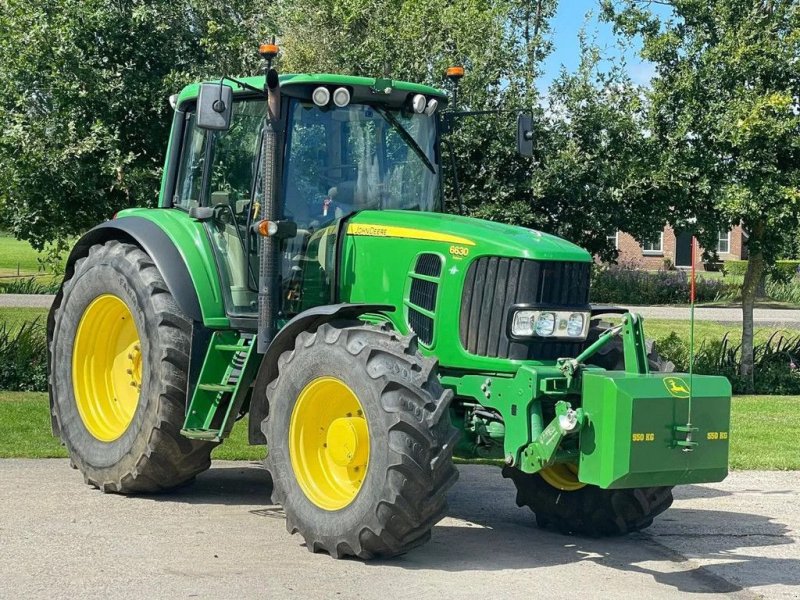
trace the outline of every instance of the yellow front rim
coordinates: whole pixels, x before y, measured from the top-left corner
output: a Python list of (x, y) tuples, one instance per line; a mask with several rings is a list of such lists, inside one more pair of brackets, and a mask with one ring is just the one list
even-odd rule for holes
[(579, 481), (577, 476), (578, 470), (577, 466), (571, 463), (558, 463), (544, 469), (539, 472), (541, 476), (547, 483), (556, 488), (563, 491), (575, 491), (585, 487), (586, 484)]
[(365, 479), (369, 460), (370, 444), (367, 422), (362, 406), (354, 392), (342, 381), (333, 377), (321, 377), (312, 381), (300, 392), (292, 412), (289, 429), (289, 449), (291, 464), (297, 482), (309, 500), (320, 508), (332, 511), (344, 508), (355, 499)]
[(132, 313), (124, 301), (112, 294), (104, 294), (92, 301), (83, 313), (76, 332), (73, 348), (72, 370), (73, 388), (79, 414), (86, 428), (92, 436), (101, 441), (108, 442), (118, 439), (126, 431), (132, 420), (138, 404), (142, 379), (142, 355), (139, 335)]

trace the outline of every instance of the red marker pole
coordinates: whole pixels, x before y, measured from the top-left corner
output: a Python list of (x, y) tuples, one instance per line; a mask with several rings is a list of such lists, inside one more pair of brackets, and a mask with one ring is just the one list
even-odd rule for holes
[[(691, 262), (690, 285), (690, 345), (689, 368), (689, 390), (688, 409), (687, 426), (688, 430), (686, 440), (692, 442), (692, 423), (691, 425), (692, 413), (693, 379), (694, 355), (694, 329), (695, 311), (696, 289), (696, 265), (697, 243), (696, 238), (692, 235), (691, 246)], [(691, 446), (684, 449), (691, 450)]]

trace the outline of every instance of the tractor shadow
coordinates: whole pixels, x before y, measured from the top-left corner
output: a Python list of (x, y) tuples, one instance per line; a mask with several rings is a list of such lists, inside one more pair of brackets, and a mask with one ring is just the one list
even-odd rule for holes
[[(459, 481), (450, 493), (448, 517), (435, 527), (429, 543), (399, 558), (366, 564), (406, 569), (458, 571), (491, 571), (509, 569), (531, 569), (564, 566), (589, 561), (608, 568), (652, 577), (654, 581), (682, 592), (703, 593), (732, 593), (747, 588), (777, 584), (800, 586), (800, 558), (788, 548), (782, 551), (785, 557), (762, 556), (765, 547), (796, 544), (785, 524), (761, 515), (715, 510), (672, 508), (662, 514), (646, 532), (621, 537), (598, 539), (565, 535), (538, 528), (530, 510), (516, 507), (514, 485), (486, 467), (461, 467)], [(682, 486), (676, 495), (682, 499), (711, 499), (732, 495), (725, 491), (706, 486)], [(714, 562), (713, 570), (703, 567), (695, 559)]]
[(259, 461), (230, 463), (222, 467), (212, 464), (211, 468), (197, 476), (194, 481), (164, 493), (130, 496), (131, 499), (144, 498), (155, 501), (181, 503), (196, 505), (225, 505), (257, 508), (269, 503), (272, 490), (272, 482), (269, 473), (260, 462)]
[[(513, 484), (501, 477), (498, 468), (487, 466), (462, 465), (458, 482), (449, 494), (448, 516), (433, 529), (431, 541), (405, 555), (384, 561), (366, 561), (363, 566), (410, 570), (439, 570), (452, 572), (518, 570), (539, 568), (569, 566), (588, 561), (607, 568), (651, 577), (654, 581), (682, 592), (705, 593), (732, 593), (747, 588), (777, 584), (800, 586), (800, 559), (787, 557), (793, 553), (787, 548), (779, 558), (760, 555), (764, 548), (795, 543), (787, 525), (765, 516), (735, 512), (680, 507), (672, 508), (657, 518), (653, 526), (644, 532), (622, 537), (597, 539), (563, 535), (537, 527), (532, 512), (515, 505)], [(241, 507), (246, 515), (282, 520), (284, 516), (282, 509), (271, 504), (272, 483), (268, 472), (257, 462), (242, 462), (213, 467), (198, 477), (195, 482), (171, 493), (149, 497), (160, 501), (204, 505), (222, 504)], [(684, 501), (720, 498), (731, 494), (713, 487), (689, 485), (678, 488), (677, 496)], [(699, 565), (694, 559), (711, 560), (714, 564), (713, 570)], [(793, 495), (791, 490), (771, 492)]]

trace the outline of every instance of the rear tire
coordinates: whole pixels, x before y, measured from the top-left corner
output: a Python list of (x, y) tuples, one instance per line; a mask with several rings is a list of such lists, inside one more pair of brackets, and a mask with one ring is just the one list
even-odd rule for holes
[[(210, 453), (215, 444), (183, 438), (180, 432), (184, 419), (192, 321), (181, 312), (153, 261), (138, 246), (113, 240), (91, 247), (88, 255), (76, 262), (73, 276), (64, 283), (62, 301), (55, 314), (55, 325), (51, 348), (50, 384), (53, 400), (53, 415), (73, 465), (82, 472), (87, 483), (107, 492), (131, 493), (160, 491), (185, 484), (210, 466)], [(96, 370), (93, 356), (81, 358), (82, 347), (92, 353), (91, 331), (80, 330), (81, 323), (95, 302), (105, 297), (121, 301), (127, 309), (119, 314), (133, 318), (138, 336), (140, 355), (138, 377), (130, 384), (139, 383), (139, 392), (125, 418), (113, 421), (106, 431), (107, 419), (93, 419), (86, 415), (99, 410), (114, 414), (116, 398), (86, 391), (108, 390), (118, 396), (119, 383), (104, 384), (103, 377), (115, 378), (120, 374), (117, 363), (113, 362), (113, 375), (87, 375), (81, 364)], [(105, 342), (106, 332), (97, 330), (96, 348), (111, 347)]]
[[(576, 534), (596, 537), (627, 534), (650, 526), (654, 518), (669, 508), (673, 502), (672, 487), (658, 487), (619, 489), (602, 489), (593, 485), (577, 486), (577, 476), (574, 484), (565, 486), (570, 489), (560, 489), (550, 483), (540, 473), (528, 474), (511, 467), (503, 467), (503, 477), (512, 479), (517, 489), (516, 503), (520, 507), (528, 507), (535, 513), (537, 525), (567, 534)], [(590, 359), (590, 363), (611, 370), (624, 370), (623, 344), (620, 337), (616, 337), (604, 346), (601, 351)], [(674, 370), (673, 363), (662, 360), (653, 341), (647, 340), (647, 353), (650, 371), (670, 372)], [(605, 323), (594, 324), (586, 345), (598, 338), (608, 327)]]
[[(338, 321), (320, 326), (316, 332), (303, 332), (297, 337), (294, 349), (279, 358), (279, 376), (268, 386), (269, 414), (262, 424), (269, 450), (266, 463), (273, 480), (273, 500), (284, 507), (289, 533), (301, 533), (310, 552), (324, 551), (336, 558), (354, 556), (364, 559), (396, 556), (428, 541), (432, 527), (446, 514), (446, 492), (458, 477), (451, 458), (458, 432), (450, 423), (449, 409), (452, 393), (444, 391), (438, 381), (435, 360), (422, 357), (417, 351), (416, 337), (397, 335), (393, 330), (350, 321)], [(337, 454), (330, 436), (335, 426), (325, 424), (321, 413), (331, 410), (347, 394), (357, 397), (357, 412), (342, 405), (348, 419), (358, 413), (357, 429), (368, 433), (368, 447), (357, 446), (352, 455), (361, 455), (361, 475), (344, 481), (350, 495), (342, 495), (327, 482), (338, 477), (336, 466), (314, 471), (314, 466), (328, 464)], [(323, 410), (304, 410), (310, 391), (321, 382), (330, 384), (337, 393), (328, 395), (318, 406)], [(317, 442), (303, 446), (297, 442), (303, 431), (319, 432)], [(345, 416), (334, 413), (331, 424)], [(305, 422), (298, 424), (298, 415), (305, 415)]]

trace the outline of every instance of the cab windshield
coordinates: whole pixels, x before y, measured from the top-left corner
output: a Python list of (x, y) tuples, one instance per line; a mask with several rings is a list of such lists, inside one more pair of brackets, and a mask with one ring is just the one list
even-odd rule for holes
[(355, 211), (370, 209), (394, 209), (436, 211), (440, 209), (439, 163), (436, 148), (436, 127), (434, 118), (423, 114), (408, 114), (375, 106), (353, 104), (346, 107), (321, 109), (312, 103), (292, 100), (290, 107), (287, 142), (287, 161), (284, 182), (285, 197), (284, 216), (293, 220), (302, 228), (315, 228)]

